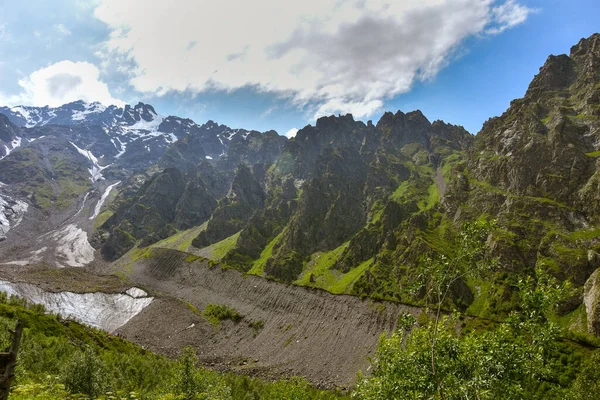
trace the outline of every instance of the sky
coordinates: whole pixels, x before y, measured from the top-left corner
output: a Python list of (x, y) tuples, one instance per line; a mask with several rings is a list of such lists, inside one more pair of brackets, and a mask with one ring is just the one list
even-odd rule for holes
[(596, 0), (317, 0), (292, 1), (270, 0), (87, 0), (0, 0), (0, 105), (56, 106), (79, 99), (117, 105), (151, 103), (160, 114), (188, 117), (199, 123), (211, 120), (236, 128), (271, 130), (290, 136), (320, 116), (352, 113), (356, 119), (377, 121), (384, 112), (421, 110), (431, 121), (438, 119), (463, 126), (475, 135), (488, 118), (502, 114), (512, 99), (522, 97), (529, 83), (550, 54), (564, 54), (582, 38), (599, 31), (600, 3)]

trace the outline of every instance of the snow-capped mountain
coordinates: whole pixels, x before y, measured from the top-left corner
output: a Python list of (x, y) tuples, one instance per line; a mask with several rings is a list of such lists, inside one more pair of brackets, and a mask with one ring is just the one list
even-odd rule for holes
[[(88, 241), (94, 231), (94, 224), (115, 191), (136, 191), (138, 179), (142, 183), (158, 171), (169, 168), (192, 174), (202, 163), (210, 164), (230, 180), (240, 161), (251, 165), (273, 163), (287, 139), (272, 131), (263, 133), (240, 129), (234, 129), (209, 121), (201, 126), (190, 119), (161, 115), (150, 105), (142, 103), (120, 107), (78, 101), (54, 108), (21, 106), (0, 108), (0, 242), (0, 258), (16, 265), (24, 265), (42, 260), (61, 266), (83, 266), (94, 260), (94, 251)], [(20, 242), (22, 236), (37, 239), (26, 243)]]
[[(189, 119), (172, 116), (166, 117), (157, 113), (152, 106), (141, 102), (134, 106), (127, 105), (122, 108), (114, 106), (106, 107), (99, 102), (89, 103), (77, 101), (56, 108), (23, 106), (7, 107), (0, 107), (0, 114), (4, 114), (11, 123), (19, 127), (32, 129), (29, 134), (34, 137), (39, 137), (40, 128), (53, 125), (75, 127), (100, 127), (109, 138), (115, 150), (103, 155), (119, 159), (128, 152), (146, 152), (145, 157), (140, 154), (136, 154), (136, 159), (148, 158), (148, 165), (157, 160), (169, 145), (189, 134), (193, 133), (202, 137), (207, 160), (216, 160), (225, 155), (232, 139), (245, 140), (251, 131), (233, 129), (210, 121), (201, 126)], [(14, 135), (4, 139), (0, 136), (3, 148), (0, 152), (1, 157), (20, 145)], [(104, 154), (96, 154), (95, 149), (88, 149), (86, 143), (75, 143), (79, 146), (92, 152), (97, 159)]]

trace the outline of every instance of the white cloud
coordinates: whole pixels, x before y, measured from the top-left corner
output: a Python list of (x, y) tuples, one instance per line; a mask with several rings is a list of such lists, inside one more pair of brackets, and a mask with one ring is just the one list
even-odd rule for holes
[(104, 60), (115, 60), (124, 56), (136, 66), (131, 71), (130, 83), (140, 92), (159, 95), (172, 91), (202, 92), (217, 89), (226, 91), (250, 85), (262, 91), (275, 92), (299, 107), (304, 107), (316, 116), (338, 112), (351, 112), (357, 117), (368, 116), (381, 109), (386, 99), (410, 90), (415, 81), (432, 78), (450, 61), (466, 38), (486, 34), (497, 34), (524, 21), (532, 10), (512, 0), (500, 4), (493, 0), (308, 0), (283, 3), (279, 0), (220, 2), (209, 0), (172, 0), (167, 2), (158, 0), (102, 0), (94, 14), (111, 28), (112, 33), (104, 48)]
[(519, 24), (523, 23), (532, 12), (538, 11), (516, 3), (514, 0), (507, 0), (506, 3), (497, 6), (492, 9), (492, 21), (496, 24), (486, 30), (486, 33), (491, 34), (498, 34)]
[(99, 71), (97, 67), (87, 62), (74, 62), (65, 60), (35, 71), (25, 78), (18, 81), (22, 89), (20, 94), (8, 97), (0, 97), (3, 103), (10, 105), (57, 106), (77, 100), (83, 100), (89, 102), (98, 101), (106, 105), (113, 104), (123, 106), (124, 102), (111, 96), (107, 85), (99, 80)]
[(62, 24), (55, 24), (53, 27), (59, 34), (63, 36), (67, 36), (71, 35), (71, 31), (65, 26)]
[(300, 129), (294, 128), (292, 128), (286, 132), (284, 136), (291, 139), (291, 138), (296, 136), (296, 135), (299, 130)]

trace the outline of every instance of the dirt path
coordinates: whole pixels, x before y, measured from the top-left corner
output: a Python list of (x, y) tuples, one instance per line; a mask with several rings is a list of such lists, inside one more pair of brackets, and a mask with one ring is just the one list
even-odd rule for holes
[[(127, 338), (160, 353), (173, 356), (187, 345), (195, 346), (202, 361), (215, 369), (226, 369), (271, 378), (289, 375), (301, 375), (319, 387), (347, 387), (353, 384), (359, 371), (366, 372), (380, 335), (395, 328), (398, 315), (405, 312), (417, 314), (421, 311), (417, 308), (382, 302), (374, 302), (347, 295), (336, 296), (320, 290), (285, 285), (252, 276), (245, 276), (234, 270), (223, 270), (218, 267), (210, 268), (205, 261), (186, 262), (187, 253), (155, 248), (150, 257), (141, 259), (127, 268), (130, 282), (160, 297), (118, 331)], [(226, 321), (215, 327), (200, 315), (208, 303), (226, 305), (239, 311), (245, 317), (239, 322)]]

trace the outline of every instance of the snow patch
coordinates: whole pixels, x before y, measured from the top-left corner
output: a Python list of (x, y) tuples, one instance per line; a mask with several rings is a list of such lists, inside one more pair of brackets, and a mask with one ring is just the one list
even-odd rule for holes
[(165, 133), (165, 140), (169, 143), (171, 144), (177, 142), (178, 140), (177, 136), (175, 134), (171, 133), (167, 133), (166, 135)]
[(35, 141), (43, 138), (47, 136), (46, 135), (42, 135), (36, 138), (27, 139), (28, 142), (31, 143)]
[(15, 200), (8, 196), (4, 196), (0, 195), (0, 239), (4, 238), (10, 229), (18, 226), (21, 222), (25, 213), (28, 209), (28, 204), (20, 200)]
[(0, 281), (0, 290), (12, 295), (24, 298), (31, 303), (42, 304), (47, 310), (109, 332), (113, 332), (125, 324), (153, 301), (153, 297), (136, 298), (128, 294), (110, 294), (98, 292), (91, 293), (49, 292), (29, 283), (14, 283), (6, 281)]
[(130, 296), (134, 298), (141, 298), (148, 297), (148, 293), (143, 290), (135, 287), (131, 287), (133, 288), (128, 289), (125, 293)]
[[(115, 158), (120, 158), (126, 151), (126, 144), (121, 141), (118, 137), (115, 137), (115, 138), (119, 143), (120, 147), (119, 151), (117, 155), (115, 155)], [(111, 140), (116, 149), (117, 147), (114, 142), (114, 141)]]
[(92, 167), (88, 169), (91, 176), (91, 182), (95, 182), (99, 180), (104, 179), (101, 172), (112, 164), (105, 166), (100, 166), (96, 157), (89, 150), (85, 150), (80, 148), (72, 142), (70, 142), (77, 150), (80, 154), (87, 158), (92, 164)]
[(82, 267), (88, 264), (94, 260), (94, 248), (89, 244), (87, 232), (84, 231), (73, 224), (70, 224), (61, 230), (53, 233), (50, 237), (57, 240), (56, 255), (65, 259), (65, 263), (72, 267)]
[(5, 146), (6, 151), (4, 156), (0, 156), (0, 160), (4, 158), (17, 148), (21, 146), (22, 140), (20, 137), (17, 137), (10, 142), (10, 149), (9, 147), (5, 145), (4, 148)]
[(134, 124), (123, 128), (127, 130), (145, 130), (151, 132), (158, 132), (159, 125), (164, 121), (164, 117), (156, 115), (158, 116), (150, 121), (148, 121), (141, 119)]
[(104, 112), (107, 108), (99, 102), (95, 102), (91, 103), (84, 103), (84, 111), (74, 110), (71, 119), (74, 121), (81, 121), (85, 120), (87, 115), (92, 114), (96, 114)]
[(205, 159), (211, 160), (214, 159), (210, 156), (205, 156)]
[[(33, 127), (38, 123), (34, 119), (32, 114), (36, 114), (37, 112), (36, 110), (30, 110), (22, 106), (16, 106), (9, 109), (16, 114), (20, 115), (26, 122), (25, 127), (29, 128)], [(32, 111), (36, 111), (35, 113), (30, 112)]]
[(121, 183), (121, 181), (119, 181), (107, 187), (101, 198), (98, 202), (95, 207), (94, 214), (88, 219), (92, 220), (96, 218), (100, 213), (102, 207), (108, 196), (113, 188)]

